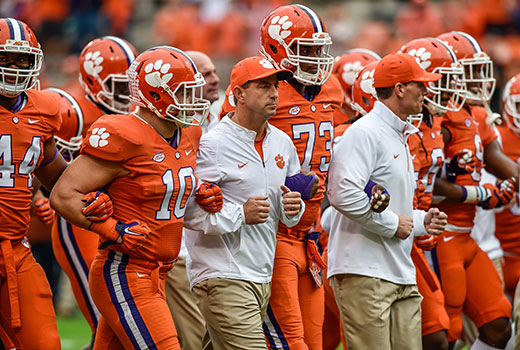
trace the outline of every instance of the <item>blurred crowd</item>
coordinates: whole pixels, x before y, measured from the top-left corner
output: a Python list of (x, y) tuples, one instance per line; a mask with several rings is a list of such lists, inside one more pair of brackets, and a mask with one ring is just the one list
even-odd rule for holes
[[(23, 20), (36, 31), (45, 54), (53, 60), (46, 59), (46, 79), (41, 84), (70, 88), (69, 84), (74, 84), (77, 71), (77, 55), (85, 44), (93, 38), (110, 34), (125, 38), (134, 44), (140, 52), (154, 45), (165, 44), (188, 50), (197, 50), (207, 53), (215, 61), (225, 77), (233, 64), (243, 57), (257, 53), (259, 47), (258, 32), (262, 19), (274, 8), (297, 1), (281, 0), (35, 0), (4, 0), (0, 5), (0, 14), (5, 17), (10, 16)], [(439, 1), (425, 0), (329, 1), (299, 1), (314, 8), (322, 17), (334, 41), (333, 54), (339, 54), (350, 48), (357, 47), (371, 49), (382, 56), (399, 48), (401, 44), (419, 37), (434, 36), (452, 30), (464, 31), (476, 38), (495, 63), (496, 75), (499, 85), (520, 70), (520, 0), (447, 0)]]

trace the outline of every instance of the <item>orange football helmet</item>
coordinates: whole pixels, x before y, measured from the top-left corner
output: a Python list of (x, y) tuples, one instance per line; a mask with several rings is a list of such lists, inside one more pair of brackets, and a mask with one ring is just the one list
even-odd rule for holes
[(136, 49), (127, 40), (112, 36), (106, 36), (91, 41), (85, 46), (80, 55), (80, 68), (79, 81), (87, 94), (93, 101), (109, 110), (113, 113), (126, 114), (130, 112), (131, 105), (129, 99), (127, 72), (132, 62), (137, 55)]
[[(325, 83), (332, 72), (334, 58), (328, 53), (332, 41), (320, 17), (311, 9), (302, 5), (287, 5), (272, 11), (264, 20), (261, 27), (261, 45), (260, 54), (267, 59), (278, 69), (283, 68), (292, 70), (296, 80), (305, 85), (321, 85)], [(311, 56), (306, 51), (310, 47), (314, 47), (317, 55)]]
[(70, 94), (60, 89), (50, 88), (43, 91), (55, 98), (59, 102), (62, 119), (62, 123), (59, 130), (55, 133), (54, 137), (56, 142), (56, 146), (67, 162), (71, 162), (81, 147), (82, 141), (82, 134), (84, 123), (84, 117), (82, 109), (76, 100)]
[(364, 115), (371, 111), (374, 106), (375, 101), (377, 101), (377, 95), (374, 87), (373, 86), (373, 75), (378, 62), (379, 61), (374, 61), (367, 64), (359, 70), (353, 82), (352, 89), (352, 97), (351, 108), (356, 111), (357, 111), (362, 115)]
[(452, 31), (452, 32), (441, 34), (437, 38), (447, 43), (452, 49), (463, 68), (465, 73), (464, 80), (467, 86), (467, 100), (480, 102), (490, 100), (495, 89), (496, 83), (493, 70), (493, 63), (489, 56), (483, 51), (477, 41), (470, 35), (464, 32)]
[(425, 98), (426, 103), (433, 111), (436, 115), (441, 115), (448, 111), (458, 111), (464, 105), (466, 97), (466, 86), (464, 82), (464, 71), (450, 47), (439, 39), (433, 38), (422, 38), (413, 40), (402, 46), (400, 52), (407, 53), (415, 58), (422, 68), (429, 72), (438, 73), (443, 76), (439, 81), (426, 83), (428, 94)]
[[(129, 69), (130, 89), (130, 98), (136, 105), (147, 108), (152, 111), (159, 117), (183, 126), (195, 125), (200, 126), (205, 120), (209, 112), (210, 102), (202, 97), (202, 88), (205, 83), (203, 76), (197, 69), (191, 58), (185, 53), (177, 48), (166, 46), (161, 46), (149, 49), (138, 56), (134, 61)], [(198, 121), (194, 119), (194, 113), (198, 113), (201, 117)]]
[(39, 75), (43, 60), (43, 54), (39, 44), (34, 34), (27, 24), (13, 18), (0, 18), (0, 55), (5, 57), (7, 53), (16, 53), (27, 54), (29, 62), (21, 67), (18, 64), (18, 60), (14, 63), (10, 62), (6, 65), (3, 60), (0, 60), (0, 95), (8, 97), (14, 97), (25, 91), (34, 87), (37, 82), (37, 78)]
[(352, 103), (353, 98), (352, 93), (353, 86), (358, 72), (369, 63), (377, 61), (381, 59), (379, 55), (371, 50), (359, 48), (355, 48), (347, 51), (341, 55), (335, 58), (333, 73), (338, 79), (343, 89), (345, 100), (348, 104)]
[(502, 93), (502, 115), (506, 122), (509, 127), (515, 132), (520, 135), (520, 74), (517, 74), (509, 80), (506, 83)]

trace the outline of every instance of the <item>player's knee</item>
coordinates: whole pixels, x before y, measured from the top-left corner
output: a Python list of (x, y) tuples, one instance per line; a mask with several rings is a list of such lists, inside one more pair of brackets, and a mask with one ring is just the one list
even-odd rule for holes
[(499, 318), (485, 324), (478, 329), (480, 333), (479, 338), (484, 342), (489, 345), (500, 348), (504, 348), (508, 341), (511, 336), (511, 328), (510, 324), (509, 319), (505, 318)]
[(448, 350), (449, 346), (447, 339), (446, 331), (442, 330), (431, 334), (426, 335), (422, 337), (423, 350)]

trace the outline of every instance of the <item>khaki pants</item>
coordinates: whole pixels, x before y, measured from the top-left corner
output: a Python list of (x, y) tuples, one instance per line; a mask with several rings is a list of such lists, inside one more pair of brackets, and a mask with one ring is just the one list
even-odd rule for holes
[(371, 350), (375, 349), (396, 350), (422, 350), (421, 329), (421, 314), (420, 305), (422, 298), (419, 293), (416, 285), (399, 285), (376, 278), (350, 274), (332, 276), (331, 282), (337, 304), (340, 311), (347, 343), (349, 350)]
[(195, 295), (191, 292), (186, 272), (186, 257), (179, 257), (174, 267), (168, 274), (166, 281), (166, 299), (174, 321), (178, 334), (179, 342), (183, 350), (197, 350), (202, 349), (202, 341), (206, 331), (206, 327), (204, 319), (198, 308)]
[(262, 323), (265, 316), (270, 295), (270, 283), (262, 284), (239, 280), (220, 278), (214, 278), (198, 283), (192, 288), (197, 298), (199, 308), (205, 319), (214, 350), (224, 350), (241, 349), (245, 350), (268, 349), (262, 327)]

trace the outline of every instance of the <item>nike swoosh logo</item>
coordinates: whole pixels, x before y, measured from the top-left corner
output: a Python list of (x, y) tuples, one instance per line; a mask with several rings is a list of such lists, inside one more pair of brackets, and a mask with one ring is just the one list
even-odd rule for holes
[(325, 104), (324, 102), (323, 107), (324, 109), (328, 108), (331, 104), (332, 103)]
[(413, 161), (415, 159), (416, 155), (415, 153), (411, 158)]
[(187, 151), (186, 149), (185, 153), (187, 157), (192, 151), (192, 150)]
[(449, 237), (444, 236), (443, 239), (444, 242), (447, 242), (456, 237), (454, 236), (447, 236)]
[(34, 124), (40, 121), (41, 120), (33, 120), (29, 118), (28, 119), (29, 124)]
[(247, 162), (245, 163), (241, 165), (239, 164), (238, 166), (237, 164), (238, 168), (242, 169), (240, 168), (242, 168), (250, 162)]
[(397, 159), (398, 158), (400, 154), (395, 154), (393, 155), (394, 159)]
[(143, 274), (136, 272), (137, 276), (141, 278), (142, 277), (150, 276), (147, 274)]

